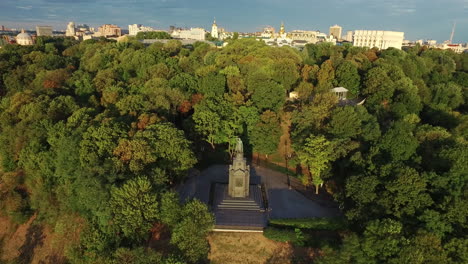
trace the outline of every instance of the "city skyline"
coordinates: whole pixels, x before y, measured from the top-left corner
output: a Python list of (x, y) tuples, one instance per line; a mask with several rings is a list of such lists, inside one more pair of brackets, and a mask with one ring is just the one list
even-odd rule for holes
[(346, 31), (363, 29), (401, 31), (405, 32), (405, 39), (415, 40), (420, 39), (434, 39), (440, 42), (449, 39), (453, 23), (457, 22), (454, 42), (468, 42), (468, 0), (424, 0), (373, 0), (331, 0), (326, 3), (300, 0), (291, 0), (287, 2), (276, 0), (240, 0), (233, 2), (206, 0), (201, 1), (177, 0), (161, 0), (157, 1), (143, 0), (99, 0), (95, 1), (87, 0), (2, 0), (0, 4), (0, 24), (9, 27), (33, 29), (37, 25), (51, 25), (56, 30), (64, 30), (70, 20), (80, 24), (84, 23), (94, 26), (105, 24), (116, 24), (126, 29), (129, 24), (142, 24), (165, 30), (171, 25), (182, 27), (202, 27), (210, 31), (213, 18), (217, 18), (218, 26), (230, 31), (249, 32), (261, 31), (263, 27), (269, 25), (277, 29), (283, 20), (288, 31), (296, 29), (328, 31), (329, 26), (337, 24), (343, 27), (343, 35)]

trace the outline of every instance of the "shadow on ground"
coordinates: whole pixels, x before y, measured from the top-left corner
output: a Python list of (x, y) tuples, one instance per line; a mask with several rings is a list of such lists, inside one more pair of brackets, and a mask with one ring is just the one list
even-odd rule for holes
[[(26, 239), (24, 243), (19, 249), (19, 255), (15, 260), (13, 263), (19, 263), (23, 264), (31, 263), (32, 260), (34, 256), (34, 250), (35, 248), (43, 245), (44, 238), (43, 231), (43, 227), (36, 225), (33, 224), (28, 228), (26, 236)], [(50, 262), (53, 263), (55, 262)]]

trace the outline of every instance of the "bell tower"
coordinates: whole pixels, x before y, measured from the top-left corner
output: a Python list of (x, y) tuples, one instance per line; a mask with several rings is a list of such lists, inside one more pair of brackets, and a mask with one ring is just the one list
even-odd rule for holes
[(281, 22), (281, 24), (279, 33), (281, 36), (286, 33), (285, 32), (284, 22)]
[(212, 25), (211, 35), (213, 38), (217, 38), (219, 37), (218, 34), (218, 28), (216, 22), (216, 20), (215, 17)]

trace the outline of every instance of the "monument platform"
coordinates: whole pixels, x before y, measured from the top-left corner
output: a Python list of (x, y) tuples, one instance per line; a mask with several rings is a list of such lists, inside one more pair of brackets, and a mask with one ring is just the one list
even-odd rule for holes
[(212, 190), (214, 191), (212, 208), (216, 219), (216, 229), (242, 229), (261, 230), (267, 225), (266, 216), (261, 185), (253, 184), (249, 186), (249, 196), (241, 198), (228, 196), (228, 184), (218, 183), (213, 183), (214, 185)]

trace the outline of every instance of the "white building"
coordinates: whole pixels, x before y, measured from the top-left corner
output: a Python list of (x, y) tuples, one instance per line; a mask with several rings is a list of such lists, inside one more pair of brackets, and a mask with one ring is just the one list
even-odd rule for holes
[(156, 31), (151, 27), (147, 27), (140, 24), (133, 24), (128, 26), (129, 30), (129, 34), (130, 36), (134, 36), (137, 35), (138, 32), (145, 32)]
[(433, 46), (437, 45), (437, 41), (435, 40), (428, 40), (426, 41), (429, 46)]
[(369, 30), (355, 30), (353, 36), (353, 45), (360, 47), (369, 47), (371, 48), (376, 47), (380, 49), (386, 49), (391, 47), (401, 49), (404, 37), (404, 32), (385, 31)]
[(36, 35), (39, 36), (52, 36), (53, 34), (53, 30), (51, 26), (36, 26)]
[(74, 22), (69, 22), (67, 26), (66, 32), (66, 36), (75, 36), (76, 33), (75, 24)]
[(17, 35), (16, 40), (17, 44), (22, 45), (33, 45), (34, 43), (32, 37), (22, 29), (20, 34)]
[(448, 49), (451, 50), (456, 53), (462, 53), (466, 50), (468, 50), (468, 48), (462, 44), (453, 44), (445, 43), (443, 44), (438, 46), (438, 48), (440, 48), (446, 50)]
[(330, 27), (329, 30), (329, 35), (335, 37), (336, 40), (340, 40), (341, 39), (342, 31), (342, 27), (338, 25), (334, 24), (336, 25)]
[(218, 29), (215, 18), (214, 21), (212, 25), (211, 35), (213, 38), (217, 38), (219, 37), (218, 33)]
[(205, 40), (205, 29), (201, 28), (192, 28), (188, 30), (186, 30), (178, 29), (173, 31), (170, 35), (174, 38), (185, 39), (202, 40)]
[(288, 33), (289, 38), (290, 38), (295, 41), (306, 41), (309, 43), (316, 43), (317, 41), (317, 34), (320, 32), (314, 31), (298, 30), (294, 30)]
[(353, 31), (347, 31), (346, 35), (344, 39), (345, 40), (351, 42), (353, 42)]
[(317, 32), (316, 38), (317, 36), (317, 42), (324, 42), (333, 43), (331, 44), (336, 45), (336, 41), (337, 41), (335, 37), (330, 35), (330, 36), (322, 32)]
[(275, 28), (270, 26), (268, 26), (264, 28), (262, 34), (261, 32), (261, 37), (264, 38), (274, 38), (275, 32)]

